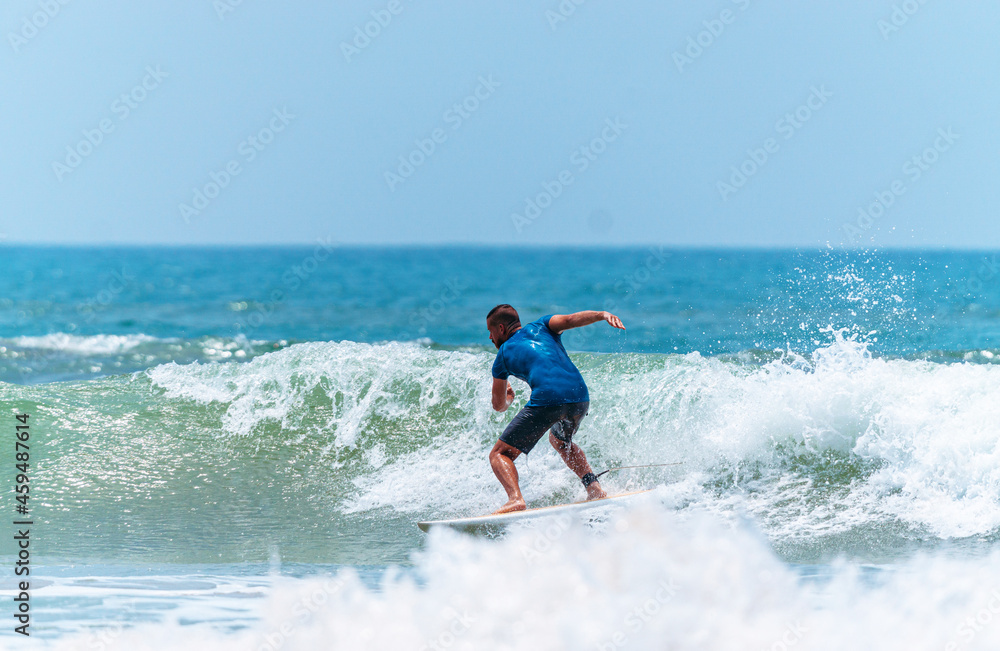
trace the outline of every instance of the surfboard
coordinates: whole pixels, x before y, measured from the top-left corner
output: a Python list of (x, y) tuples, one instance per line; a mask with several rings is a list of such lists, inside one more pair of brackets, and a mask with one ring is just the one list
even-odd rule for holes
[(418, 522), (417, 526), (424, 532), (429, 531), (431, 527), (448, 527), (462, 531), (473, 532), (484, 529), (489, 530), (498, 530), (515, 523), (528, 521), (537, 518), (575, 513), (619, 502), (625, 502), (628, 498), (651, 492), (651, 490), (640, 490), (599, 499), (566, 504), (539, 507), (497, 515), (484, 515), (462, 518)]

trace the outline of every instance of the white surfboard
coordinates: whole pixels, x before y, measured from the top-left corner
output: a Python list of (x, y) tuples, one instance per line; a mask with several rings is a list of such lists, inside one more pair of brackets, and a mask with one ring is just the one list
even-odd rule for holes
[(534, 508), (497, 515), (485, 515), (462, 518), (431, 521), (422, 521), (417, 523), (418, 527), (426, 533), (431, 527), (442, 526), (470, 532), (484, 529), (489, 530), (498, 530), (508, 525), (529, 520), (536, 518), (574, 513), (598, 507), (639, 495), (651, 492), (650, 490), (642, 490), (599, 499), (559, 505), (553, 505)]

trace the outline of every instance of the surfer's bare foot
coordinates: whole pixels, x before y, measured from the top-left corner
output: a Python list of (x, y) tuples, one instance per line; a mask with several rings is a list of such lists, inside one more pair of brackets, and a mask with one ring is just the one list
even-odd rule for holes
[(588, 501), (591, 500), (604, 498), (608, 496), (606, 492), (602, 488), (598, 482), (594, 482), (587, 486), (586, 488), (588, 496)]
[(495, 515), (524, 510), (526, 509), (526, 504), (523, 498), (516, 498), (510, 500), (499, 509), (493, 513)]

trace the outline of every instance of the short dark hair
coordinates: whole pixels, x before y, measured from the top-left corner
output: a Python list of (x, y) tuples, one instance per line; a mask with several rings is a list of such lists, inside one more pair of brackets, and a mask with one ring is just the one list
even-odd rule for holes
[(487, 324), (489, 328), (495, 325), (502, 325), (506, 327), (513, 325), (520, 326), (519, 316), (516, 310), (509, 304), (499, 304), (490, 310), (487, 316)]

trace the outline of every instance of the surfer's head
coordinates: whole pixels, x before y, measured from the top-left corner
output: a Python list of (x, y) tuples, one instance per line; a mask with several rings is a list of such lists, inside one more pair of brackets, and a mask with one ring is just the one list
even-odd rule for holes
[(514, 332), (521, 328), (518, 312), (509, 304), (500, 304), (491, 309), (487, 316), (487, 325), (490, 335), (490, 339), (498, 349)]

